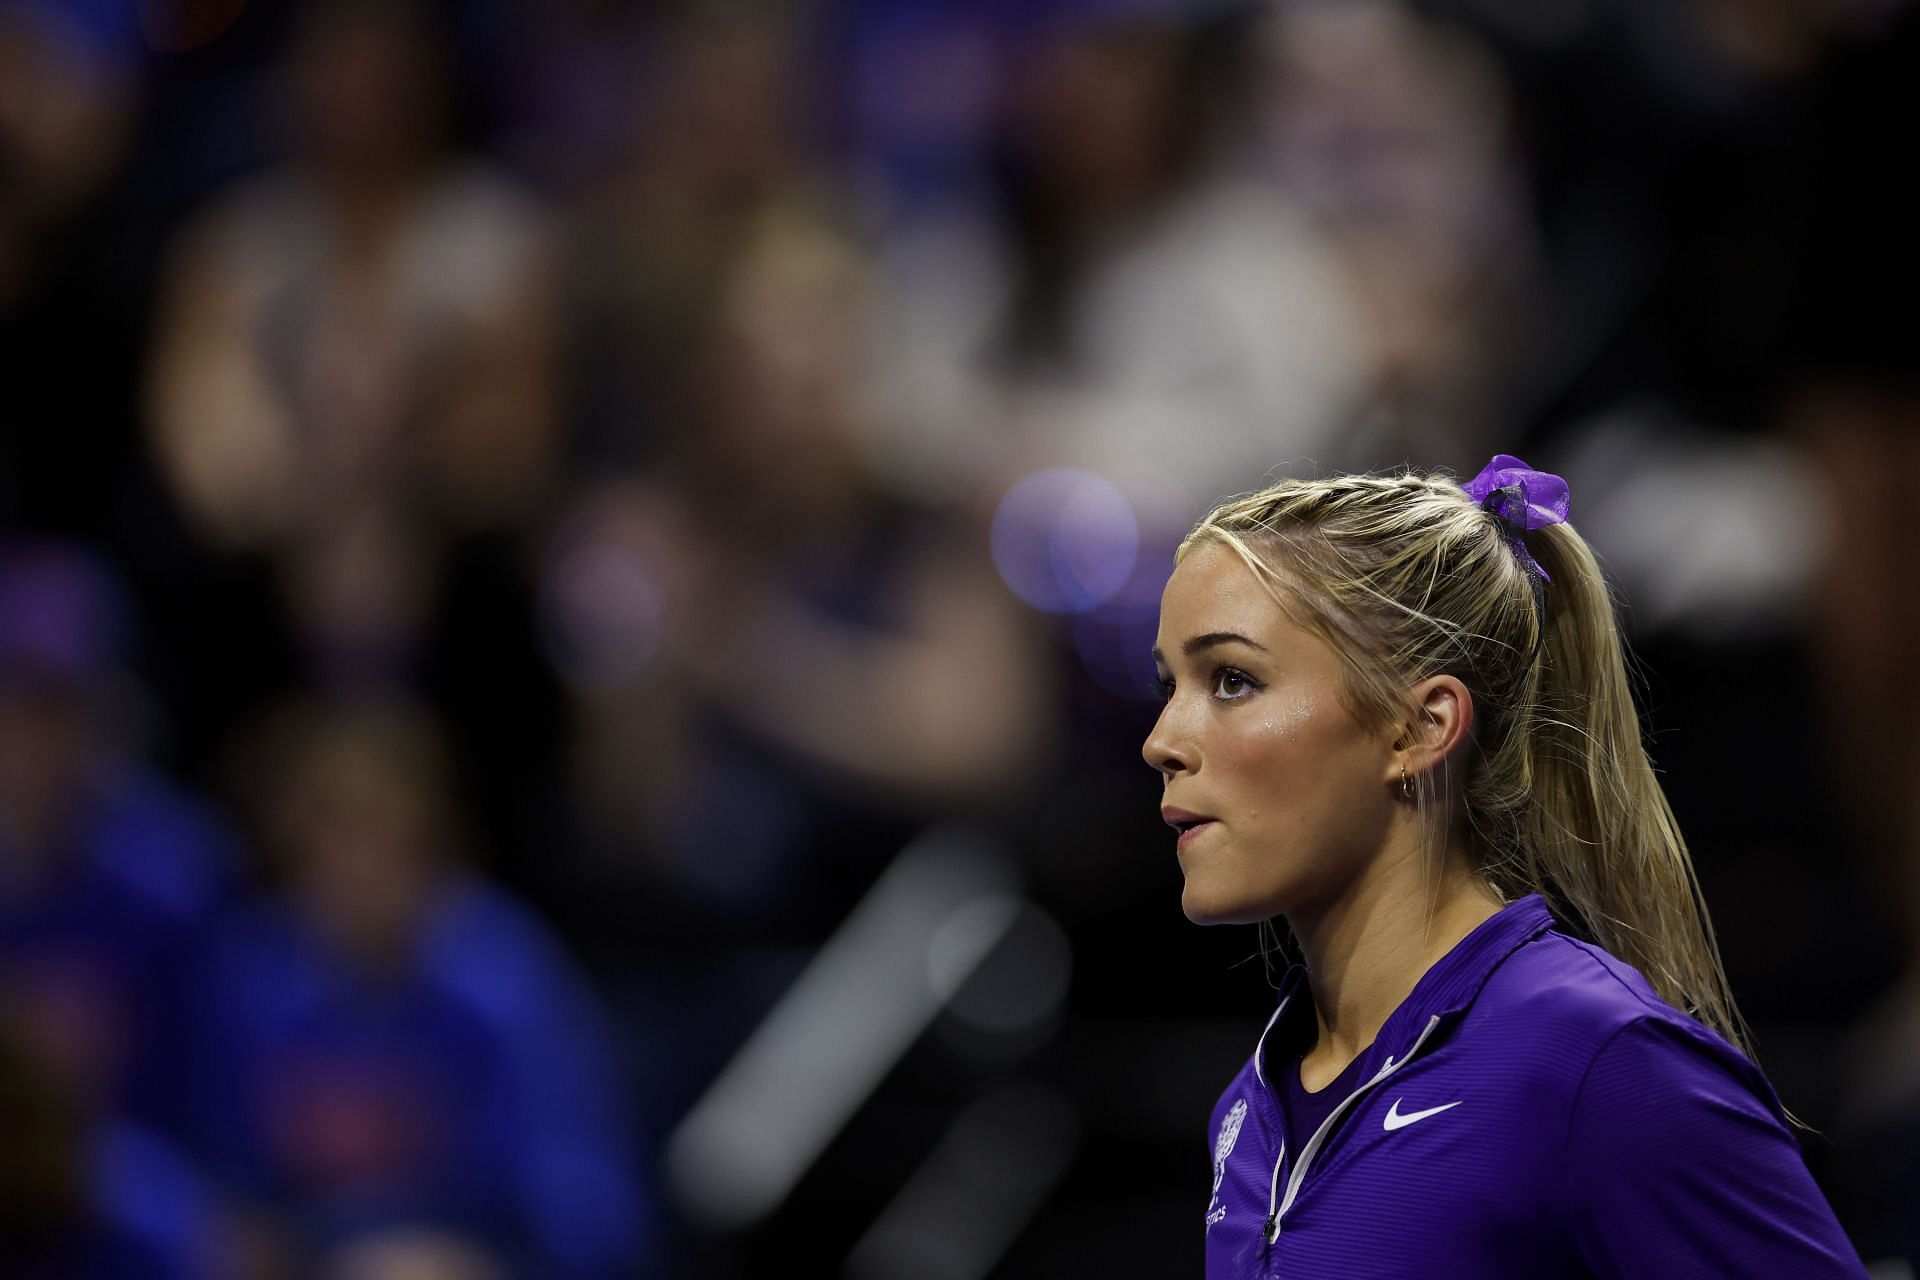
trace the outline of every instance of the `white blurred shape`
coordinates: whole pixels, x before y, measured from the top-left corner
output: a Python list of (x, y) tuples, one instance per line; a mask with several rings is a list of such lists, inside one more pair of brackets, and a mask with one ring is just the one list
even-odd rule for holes
[(1275, 183), (1215, 174), (1088, 259), (1065, 316), (1071, 367), (1007, 368), (1005, 320), (1019, 297), (1018, 253), (977, 217), (929, 218), (891, 237), (879, 260), (882, 284), (870, 328), (868, 385), (872, 457), (893, 483), (938, 501), (969, 500), (1004, 479), (1041, 466), (1081, 466), (1109, 478), (1128, 496), (1145, 524), (1185, 527), (1222, 494), (1252, 489), (1278, 460), (1311, 457), (1325, 467), (1378, 463), (1367, 441), (1355, 439), (1351, 423), (1369, 395), (1364, 312), (1325, 232)]
[(952, 1001), (981, 960), (1005, 938), (1019, 916), (1022, 900), (1017, 894), (1005, 893), (982, 897), (954, 911), (933, 935), (928, 948), (927, 969), (930, 986), (942, 1003)]
[(1581, 430), (1563, 465), (1547, 466), (1567, 476), (1572, 492), (1571, 521), (1594, 546), (1628, 598), (1631, 624), (1641, 634), (1678, 630), (1709, 641), (1780, 629), (1795, 622), (1806, 606), (1814, 576), (1827, 554), (1829, 519), (1809, 467), (1791, 449), (1772, 440), (1709, 430), (1673, 418), (1656, 409), (1638, 408), (1600, 419)]
[[(820, 1154), (997, 940), (992, 905), (1012, 897), (1012, 865), (983, 840), (952, 829), (922, 835), (893, 863), (691, 1111), (669, 1140), (666, 1164), (673, 1191), (688, 1215), (711, 1229), (737, 1229), (764, 1218), (779, 1206)], [(946, 933), (938, 969), (950, 989), (942, 991), (933, 980), (932, 940)]]
[(982, 899), (956, 912), (933, 938), (929, 951), (930, 976), (949, 1004), (949, 1015), (970, 1029), (995, 1036), (1017, 1036), (1046, 1023), (1065, 1001), (1071, 966), (1071, 948), (1061, 927), (1040, 906), (1013, 895)]

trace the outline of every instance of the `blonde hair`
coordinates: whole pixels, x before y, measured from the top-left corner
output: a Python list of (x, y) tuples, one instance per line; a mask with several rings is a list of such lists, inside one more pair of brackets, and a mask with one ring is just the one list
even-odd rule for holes
[(1459, 777), (1422, 775), (1415, 793), (1432, 835), (1449, 819), (1448, 806), (1434, 802), (1441, 786), (1459, 799), (1479, 875), (1506, 901), (1538, 891), (1563, 925), (1640, 970), (1663, 999), (1709, 1026), (1751, 1057), (1750, 1039), (1733, 999), (1687, 848), (1645, 748), (1611, 596), (1594, 552), (1569, 523), (1526, 532), (1525, 547), (1550, 577), (1543, 590), (1495, 517), (1479, 507), (1450, 475), (1412, 473), (1286, 481), (1218, 506), (1184, 539), (1178, 558), (1211, 541), (1229, 546), (1263, 579), (1292, 617), (1326, 641), (1346, 665), (1348, 704), (1362, 722), (1388, 732), (1413, 723), (1409, 685), (1437, 673), (1457, 676), (1474, 698), (1473, 748)]

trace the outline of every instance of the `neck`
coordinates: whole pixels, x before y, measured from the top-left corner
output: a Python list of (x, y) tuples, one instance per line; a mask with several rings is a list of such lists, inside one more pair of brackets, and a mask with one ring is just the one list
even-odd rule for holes
[(1429, 968), (1502, 906), (1493, 890), (1471, 872), (1465, 847), (1449, 847), (1436, 884), (1415, 853), (1377, 858), (1366, 874), (1330, 903), (1289, 913), (1287, 922), (1302, 947), (1318, 1021), (1318, 1039), (1307, 1057), (1315, 1066), (1308, 1074), (1330, 1078), (1364, 1051)]

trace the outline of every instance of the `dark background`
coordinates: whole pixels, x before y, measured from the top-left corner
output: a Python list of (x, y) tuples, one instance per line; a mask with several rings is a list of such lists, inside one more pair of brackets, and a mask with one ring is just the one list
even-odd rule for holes
[(1146, 652), (1173, 543), (1213, 500), (1279, 475), (1408, 464), (1469, 475), (1496, 451), (1566, 475), (1578, 525), (1608, 561), (1640, 665), (1650, 745), (1691, 845), (1736, 994), (1821, 1184), (1876, 1276), (1910, 1276), (1920, 1249), (1920, 835), (1915, 537), (1914, 125), (1920, 15), (1897, 0), (1504, 0), (1238, 5), (1206, 0), (829, 0), (777, 5), (616, 0), (0, 0), (0, 1133), (0, 1270), (35, 1276), (1149, 1276), (1198, 1268), (1211, 1102), (1255, 1043), (1284, 954), (1271, 931), (1192, 928), (1139, 744), (1155, 714)]

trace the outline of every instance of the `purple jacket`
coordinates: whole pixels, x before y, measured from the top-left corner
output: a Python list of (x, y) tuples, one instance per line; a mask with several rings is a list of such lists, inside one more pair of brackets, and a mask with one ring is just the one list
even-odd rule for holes
[(1280, 1082), (1317, 1034), (1304, 968), (1291, 969), (1259, 1045), (1213, 1112), (1214, 1193), (1205, 1218), (1207, 1280), (1562, 1277), (1862, 1278), (1865, 1269), (1812, 1178), (1764, 1074), (1720, 1036), (1660, 1000), (1639, 972), (1600, 949), (1559, 932), (1537, 893), (1510, 904), (1482, 924), (1426, 973), (1360, 1058), (1356, 1087), (1296, 1152), (1285, 1151)]

